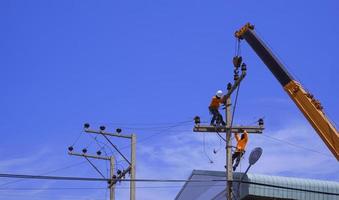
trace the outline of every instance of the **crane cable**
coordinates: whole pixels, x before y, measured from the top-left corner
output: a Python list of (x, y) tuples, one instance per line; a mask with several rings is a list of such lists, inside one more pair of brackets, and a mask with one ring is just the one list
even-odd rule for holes
[[(240, 89), (240, 82), (237, 88), (236, 94), (235, 101), (233, 108), (232, 116), (231, 120), (230, 129), (232, 128), (233, 124), (234, 116), (237, 104), (239, 91)], [(237, 56), (241, 55), (241, 52), (240, 39), (237, 39), (236, 37), (235, 42), (235, 56)], [(227, 142), (225, 138), (221, 136), (221, 135), (217, 130), (216, 128), (216, 132), (217, 134), (220, 138), (221, 139), (226, 142)]]

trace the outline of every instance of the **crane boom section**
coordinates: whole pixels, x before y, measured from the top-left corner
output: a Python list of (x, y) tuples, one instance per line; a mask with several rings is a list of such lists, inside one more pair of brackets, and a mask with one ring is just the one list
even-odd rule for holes
[(312, 95), (305, 90), (300, 83), (297, 82), (273, 53), (262, 40), (258, 37), (254, 31), (254, 26), (248, 23), (245, 26), (235, 33), (235, 36), (240, 39), (245, 39), (281, 84), (290, 97), (294, 102), (324, 142), (336, 158), (339, 161), (339, 134), (335, 127), (330, 121), (323, 111), (322, 107), (319, 101), (315, 99)]
[(292, 80), (291, 82), (287, 84), (284, 88), (294, 102), (298, 107), (305, 117), (310, 123), (324, 142), (336, 158), (339, 160), (339, 134), (335, 128), (330, 122), (324, 112), (322, 111), (320, 103), (311, 95), (303, 89), (301, 85), (297, 81)]

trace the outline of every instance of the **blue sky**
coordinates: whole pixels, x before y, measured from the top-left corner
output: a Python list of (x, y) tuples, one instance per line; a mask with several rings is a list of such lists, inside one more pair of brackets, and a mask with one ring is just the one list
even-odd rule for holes
[[(294, 76), (321, 101), (327, 113), (334, 122), (339, 123), (339, 86), (337, 82), (338, 62), (339, 28), (337, 24), (339, 5), (337, 1), (247, 1), (203, 1), (197, 0), (175, 1), (162, 0), (122, 1), (118, 0), (110, 1), (68, 0), (46, 1), (2, 0), (0, 4), (0, 86), (1, 92), (0, 107), (1, 113), (0, 172), (39, 174), (81, 162), (80, 158), (68, 157), (66, 149), (78, 137), (84, 122), (89, 122), (95, 127), (104, 124), (111, 130), (122, 126), (125, 133), (135, 132), (139, 140), (148, 139), (138, 143), (138, 159), (137, 176), (147, 178), (187, 178), (192, 169), (223, 170), (224, 153), (212, 155), (213, 148), (219, 148), (219, 140), (213, 135), (206, 135), (206, 152), (216, 161), (212, 166), (204, 155), (202, 135), (191, 132), (193, 124), (185, 123), (178, 127), (170, 129), (164, 129), (172, 124), (161, 124), (186, 121), (199, 114), (205, 121), (209, 119), (207, 107), (211, 97), (217, 89), (224, 89), (233, 76), (232, 58), (234, 54), (234, 31), (247, 22), (255, 23), (257, 32), (273, 49)], [(235, 124), (250, 124), (260, 117), (265, 117), (266, 127), (265, 134), (321, 152), (317, 153), (268, 139), (263, 136), (252, 136), (248, 149), (259, 145), (264, 148), (263, 158), (251, 171), (257, 173), (312, 178), (339, 181), (337, 161), (333, 157), (324, 155), (330, 153), (273, 76), (247, 44), (242, 42), (242, 54), (248, 66), (248, 75), (241, 86), (235, 120)], [(104, 190), (84, 191), (59, 191), (40, 190), (24, 192), (9, 191), (0, 195), (7, 199), (22, 199), (24, 194), (32, 199), (105, 199)], [(23, 181), (5, 187), (104, 187), (100, 185), (84, 183), (65, 183), (45, 181)], [(139, 199), (157, 199), (160, 195), (165, 199), (173, 199), (179, 188), (139, 189), (138, 194)], [(98, 176), (86, 162), (76, 166), (50, 174), (63, 175)], [(98, 149), (90, 135), (82, 134), (75, 146), (78, 150), (90, 144), (89, 151), (94, 152)], [(117, 192), (120, 198), (127, 198), (127, 190), (122, 188)], [(121, 147), (128, 145), (126, 141), (114, 139), (114, 143)], [(105, 164), (98, 162), (98, 166), (105, 171)], [(161, 131), (150, 126), (162, 126)], [(3, 184), (10, 180), (0, 180)], [(123, 150), (128, 155), (128, 148)]]

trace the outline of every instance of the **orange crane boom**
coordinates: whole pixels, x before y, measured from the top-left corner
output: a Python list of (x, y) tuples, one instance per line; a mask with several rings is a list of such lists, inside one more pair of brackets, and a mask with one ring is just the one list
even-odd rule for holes
[(254, 31), (254, 26), (248, 23), (239, 30), (235, 32), (235, 36), (240, 40), (244, 39), (248, 43), (261, 59), (282, 85), (284, 89), (300, 110), (324, 142), (335, 157), (339, 162), (339, 134), (334, 125), (330, 121), (324, 112), (322, 107), (319, 101), (315, 99), (313, 95), (306, 91), (300, 83), (298, 83), (268, 47), (256, 34)]

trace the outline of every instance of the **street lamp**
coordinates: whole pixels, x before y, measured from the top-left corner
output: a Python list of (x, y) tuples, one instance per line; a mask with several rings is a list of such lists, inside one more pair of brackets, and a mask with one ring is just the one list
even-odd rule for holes
[(258, 161), (261, 156), (263, 152), (263, 149), (261, 147), (257, 147), (253, 149), (250, 154), (249, 159), (249, 165), (246, 170), (242, 176), (240, 180), (240, 182), (242, 181), (244, 177), (247, 173), (252, 165), (253, 165)]
[(253, 149), (250, 154), (249, 159), (249, 165), (246, 170), (242, 175), (238, 184), (237, 191), (238, 189), (238, 195), (240, 199), (240, 186), (242, 182), (244, 177), (247, 173), (252, 165), (253, 165), (258, 161), (261, 156), (263, 152), (263, 149), (259, 147), (257, 147)]

